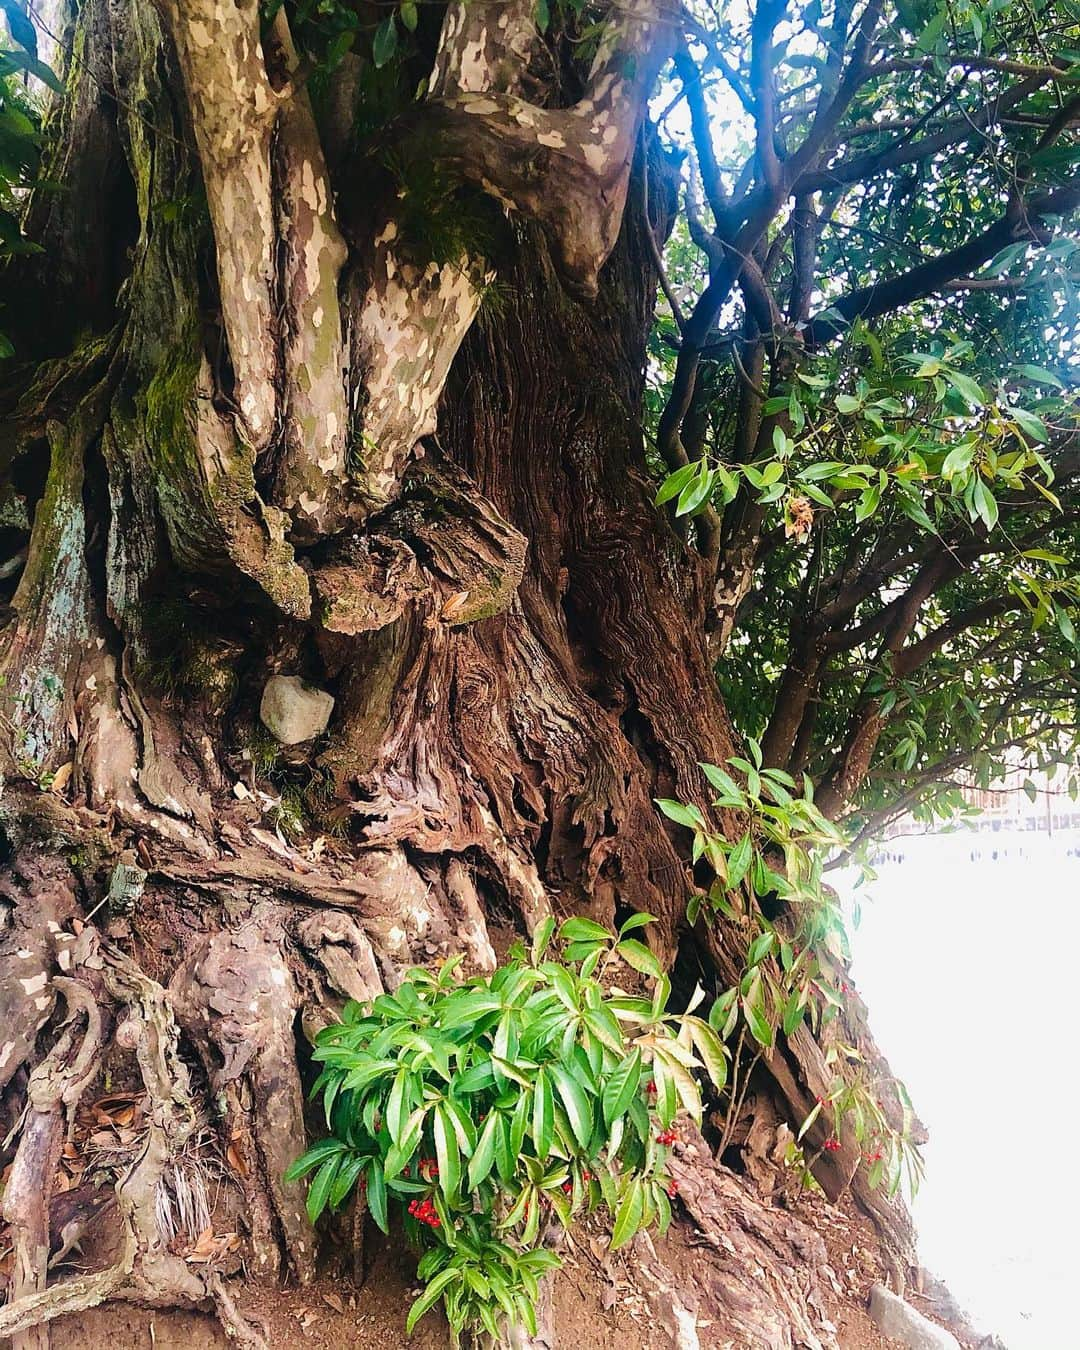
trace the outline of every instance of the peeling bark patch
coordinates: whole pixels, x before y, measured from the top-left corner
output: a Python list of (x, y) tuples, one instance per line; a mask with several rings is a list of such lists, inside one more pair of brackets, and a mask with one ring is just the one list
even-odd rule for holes
[(273, 293), (275, 232), (271, 185), (270, 142), (277, 101), (266, 74), (259, 36), (259, 14), (257, 0), (220, 4), (215, 0), (175, 0), (170, 13), (188, 96), (214, 230), (221, 301), (243, 421), (252, 446), (257, 450), (267, 445), (276, 418), (276, 346)]
[[(347, 477), (347, 413), (344, 345), (337, 284), (348, 253), (335, 221), (325, 160), (307, 91), (301, 87), (285, 102), (278, 123), (276, 153), (279, 211), (278, 229), (284, 248), (282, 288), (284, 301), (285, 453), (277, 489), (279, 503), (292, 518), (294, 533), (305, 539), (333, 532), (342, 518)], [(283, 8), (278, 10), (272, 27), (290, 75), (298, 68)]]
[(12, 602), (18, 619), (0, 660), (0, 671), (6, 687), (0, 685), (0, 699), (14, 732), (12, 758), (41, 767), (56, 757), (70, 717), (74, 677), (90, 635), (89, 584), (85, 558), (86, 524), (82, 494), (84, 471), (83, 457), (90, 433), (81, 414), (65, 429), (53, 421), (48, 427), (51, 455), (46, 491), (36, 511), (27, 560)]
[(365, 369), (368, 403), (364, 417), (366, 490), (376, 503), (386, 503), (396, 495), (401, 474), (419, 440), (435, 431), (438, 402), (454, 355), (477, 314), (484, 273), (477, 275), (472, 264), (463, 259), (459, 265), (420, 267), (403, 260), (395, 246), (396, 230), (382, 230), (372, 270), (373, 279), (358, 315), (357, 351)]

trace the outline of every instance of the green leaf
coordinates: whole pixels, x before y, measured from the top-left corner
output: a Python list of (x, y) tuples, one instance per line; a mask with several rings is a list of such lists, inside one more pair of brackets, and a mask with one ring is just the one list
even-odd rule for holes
[(647, 913), (641, 912), (632, 915), (619, 927), (619, 936), (624, 937), (630, 932), (656, 922), (655, 917)]
[(842, 393), (836, 396), (835, 403), (837, 410), (842, 414), (849, 415), (858, 412), (862, 406), (862, 401), (858, 398)]
[(492, 1109), (485, 1121), (468, 1167), (468, 1184), (470, 1190), (475, 1190), (490, 1173), (495, 1161), (496, 1143), (501, 1130), (502, 1114)]
[(999, 511), (997, 500), (981, 478), (975, 481), (973, 492), (973, 502), (978, 515), (984, 523), (988, 531), (992, 531), (998, 521)]
[(604, 1084), (602, 1096), (602, 1107), (605, 1124), (609, 1127), (624, 1114), (638, 1090), (641, 1074), (641, 1052), (636, 1048), (614, 1068)]
[(822, 1103), (818, 1102), (812, 1109), (803, 1122), (796, 1137), (796, 1142), (800, 1142), (818, 1117), (822, 1110)]
[(728, 857), (728, 874), (727, 885), (729, 890), (734, 890), (740, 885), (749, 868), (752, 857), (752, 842), (751, 835), (748, 830), (734, 847)]
[(367, 1204), (374, 1220), (380, 1229), (388, 1235), (389, 1231), (386, 1196), (386, 1181), (381, 1164), (378, 1159), (372, 1159), (367, 1171)]
[(329, 1194), (329, 1204), (332, 1209), (336, 1209), (351, 1191), (361, 1171), (368, 1165), (369, 1159), (360, 1155), (349, 1155), (343, 1162)]
[(534, 933), (531, 948), (533, 964), (538, 964), (543, 958), (555, 930), (556, 922), (554, 916), (548, 915), (541, 920)]
[(1020, 428), (1026, 437), (1030, 440), (1040, 444), (1048, 442), (1049, 434), (1045, 424), (1041, 418), (1025, 409), (1019, 408), (1011, 408), (1009, 412), (1012, 419)]
[(663, 971), (659, 962), (650, 949), (640, 942), (633, 939), (626, 939), (618, 943), (615, 948), (616, 953), (634, 969), (641, 973), (657, 978), (661, 978)]
[(561, 1064), (551, 1064), (549, 1071), (565, 1109), (575, 1138), (582, 1150), (588, 1150), (593, 1131), (593, 1114), (591, 1104), (580, 1083)]
[(976, 381), (963, 373), (945, 368), (942, 372), (946, 379), (966, 400), (969, 404), (976, 408), (984, 406), (986, 400), (984, 391)]
[(415, 0), (402, 0), (399, 10), (402, 22), (406, 29), (411, 32), (415, 32), (418, 24), (418, 9)]
[(679, 496), (676, 508), (676, 515), (681, 516), (693, 513), (700, 506), (705, 502), (712, 488), (712, 475), (704, 466), (704, 461), (699, 461), (699, 474), (685, 486)]
[(405, 1102), (405, 1087), (407, 1070), (402, 1068), (395, 1077), (386, 1105), (385, 1120), (392, 1142), (398, 1142), (401, 1138), (408, 1115), (409, 1104)]
[(341, 1140), (334, 1137), (317, 1142), (283, 1172), (283, 1181), (287, 1183), (295, 1182), (329, 1159), (344, 1152), (348, 1146)]
[(492, 1111), (490, 1118), (495, 1118), (499, 1122), (495, 1141), (496, 1165), (499, 1177), (504, 1185), (509, 1185), (516, 1172), (518, 1156), (511, 1144), (511, 1122), (503, 1113)]
[(541, 1161), (546, 1160), (550, 1152), (553, 1133), (554, 1117), (551, 1085), (546, 1068), (541, 1068), (537, 1075), (533, 1091), (532, 1114), (532, 1135), (537, 1154)]
[(748, 965), (752, 967), (758, 964), (769, 954), (775, 943), (775, 934), (770, 930), (759, 935), (750, 946), (748, 954)]
[(1033, 548), (1024, 551), (1022, 555), (1027, 558), (1046, 562), (1054, 564), (1066, 564), (1068, 560), (1064, 556), (1041, 549)]
[(720, 1091), (725, 1087), (728, 1074), (727, 1058), (722, 1041), (712, 1026), (697, 1017), (687, 1018), (691, 1038), (715, 1088)]
[(386, 1180), (390, 1181), (399, 1174), (410, 1160), (415, 1152), (420, 1140), (423, 1124), (428, 1107), (420, 1106), (413, 1111), (405, 1125), (401, 1141), (391, 1145), (384, 1163), (384, 1175)]
[(33, 24), (20, 7), (16, 0), (4, 0), (1, 6), (7, 16), (8, 26), (12, 39), (35, 58), (37, 54), (37, 35)]
[(731, 988), (717, 998), (713, 1003), (709, 1011), (708, 1022), (725, 1040), (729, 1033), (724, 1028), (731, 1011), (736, 1008), (736, 1001), (738, 993), (737, 988)]
[(742, 799), (743, 793), (733, 778), (723, 770), (713, 764), (702, 763), (698, 764), (710, 784), (722, 793)]
[(667, 476), (654, 498), (656, 506), (662, 505), (679, 495), (692, 477), (696, 475), (698, 467), (696, 463), (691, 463), (681, 467)]
[(721, 486), (722, 500), (725, 505), (731, 502), (738, 494), (739, 487), (737, 479), (728, 469), (719, 464), (714, 471), (717, 480)]
[(591, 920), (581, 917), (573, 917), (564, 922), (559, 931), (560, 940), (564, 942), (599, 941), (609, 941), (612, 935), (607, 929)]
[(656, 803), (665, 816), (677, 823), (692, 829), (705, 828), (705, 821), (699, 809), (694, 806), (687, 806), (677, 801), (670, 799), (656, 799)]
[(954, 447), (947, 455), (942, 465), (941, 472), (945, 478), (951, 478), (968, 469), (974, 456), (976, 445), (970, 441), (965, 441)]
[(450, 1266), (439, 1272), (432, 1280), (425, 1290), (412, 1304), (406, 1322), (406, 1332), (410, 1335), (419, 1319), (434, 1306), (445, 1289), (455, 1280), (460, 1278), (460, 1272), (456, 1267)]
[(811, 465), (799, 471), (799, 480), (805, 482), (815, 482), (833, 477), (838, 472), (844, 470), (847, 466), (837, 461), (822, 461)]
[(805, 1010), (800, 989), (796, 989), (791, 994), (785, 1004), (782, 1019), (784, 1035), (790, 1037), (803, 1020)]
[(392, 60), (397, 50), (398, 38), (395, 14), (391, 14), (382, 21), (376, 30), (373, 42), (373, 61), (376, 68), (381, 68)]
[(1014, 372), (1023, 378), (1042, 385), (1062, 389), (1066, 388), (1063, 382), (1054, 372), (1040, 366), (1029, 364), (1022, 364), (1013, 367)]
[(616, 1214), (610, 1250), (615, 1251), (628, 1242), (635, 1234), (641, 1226), (644, 1208), (644, 1201), (641, 1179), (635, 1178), (629, 1182)]
[(765, 1048), (771, 1048), (774, 1042), (774, 1036), (772, 1028), (758, 1005), (745, 997), (742, 1001), (742, 1009), (748, 1025), (755, 1040)]
[(339, 1153), (322, 1164), (315, 1176), (308, 1193), (306, 1207), (309, 1220), (313, 1225), (327, 1205), (333, 1184), (343, 1160), (343, 1155)]
[(458, 1195), (461, 1177), (461, 1158), (458, 1138), (454, 1124), (445, 1102), (437, 1102), (434, 1113), (433, 1131), (439, 1174), (439, 1186), (448, 1199), (453, 1199)]

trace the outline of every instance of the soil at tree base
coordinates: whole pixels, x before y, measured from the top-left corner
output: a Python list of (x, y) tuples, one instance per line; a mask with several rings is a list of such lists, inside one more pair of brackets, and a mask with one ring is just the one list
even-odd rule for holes
[[(414, 1257), (400, 1240), (391, 1244), (376, 1233), (370, 1248), (370, 1267), (362, 1285), (323, 1275), (309, 1288), (271, 1288), (249, 1285), (236, 1301), (248, 1320), (265, 1330), (270, 1346), (306, 1350), (444, 1350), (449, 1344), (448, 1328), (440, 1314), (428, 1314), (407, 1339), (404, 1318), (419, 1289), (414, 1277)], [(554, 1289), (556, 1344), (578, 1350), (652, 1350), (676, 1345), (674, 1329), (657, 1325), (628, 1260), (606, 1254), (603, 1225), (593, 1221), (575, 1232), (575, 1249), (567, 1255)], [(799, 1204), (804, 1216), (825, 1239), (836, 1287), (827, 1292), (827, 1307), (841, 1350), (884, 1350), (896, 1344), (881, 1335), (865, 1311), (870, 1286), (882, 1277), (873, 1225), (847, 1204), (833, 1207), (820, 1197), (806, 1196)], [(232, 1345), (213, 1313), (149, 1310), (119, 1301), (52, 1324), (51, 1350), (226, 1350)], [(707, 1288), (710, 1272), (709, 1255), (691, 1242), (687, 1230), (676, 1224), (665, 1239), (654, 1239), (655, 1255), (687, 1291)], [(751, 1350), (726, 1336), (722, 1326), (703, 1317), (696, 1327), (701, 1350)], [(976, 1345), (961, 1334), (958, 1338), (965, 1347)]]

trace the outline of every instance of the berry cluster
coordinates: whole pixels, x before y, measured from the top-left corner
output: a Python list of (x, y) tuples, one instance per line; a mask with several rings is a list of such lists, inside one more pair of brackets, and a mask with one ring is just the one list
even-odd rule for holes
[(883, 1152), (880, 1148), (871, 1153), (869, 1152), (864, 1155), (866, 1163), (873, 1163), (882, 1160), (884, 1156)]
[(435, 1228), (440, 1226), (440, 1220), (430, 1199), (414, 1199), (408, 1206), (408, 1213), (419, 1222)]
[(433, 1181), (438, 1177), (439, 1173), (438, 1167), (436, 1159), (432, 1157), (420, 1158), (417, 1168), (418, 1176), (428, 1181)]
[[(562, 1184), (562, 1189), (565, 1194), (570, 1195), (573, 1190), (573, 1183), (569, 1179)], [(586, 1170), (582, 1172), (582, 1179), (583, 1183), (589, 1183), (592, 1179), (592, 1174)]]
[(667, 1146), (672, 1144), (679, 1138), (677, 1133), (673, 1128), (669, 1128), (660, 1132), (656, 1136), (657, 1143)]
[(674, 1199), (678, 1194), (678, 1184), (673, 1180), (671, 1180), (667, 1188), (667, 1193), (668, 1197)]
[(842, 1148), (840, 1141), (834, 1137), (831, 1137), (824, 1142), (823, 1146), (824, 1150), (832, 1152), (834, 1151), (838, 1151)]

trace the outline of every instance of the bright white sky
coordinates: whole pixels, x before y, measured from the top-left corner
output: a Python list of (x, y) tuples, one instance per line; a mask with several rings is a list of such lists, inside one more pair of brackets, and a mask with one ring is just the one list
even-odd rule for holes
[[(914, 1206), (923, 1264), (944, 1280), (981, 1329), (997, 1333), (1011, 1350), (1075, 1350), (1080, 1343), (1076, 1314), (1080, 1181), (1075, 1132), (1080, 1106), (1074, 1029), (1079, 1014), (1077, 961), (1080, 956), (1080, 831), (1055, 835), (964, 833), (894, 840), (886, 847), (904, 858), (882, 864), (853, 939), (855, 978), (869, 1006), (876, 1039), (907, 1088), (932, 1137), (926, 1149), (927, 1177)], [(852, 878), (834, 873), (830, 879), (848, 897)]]

